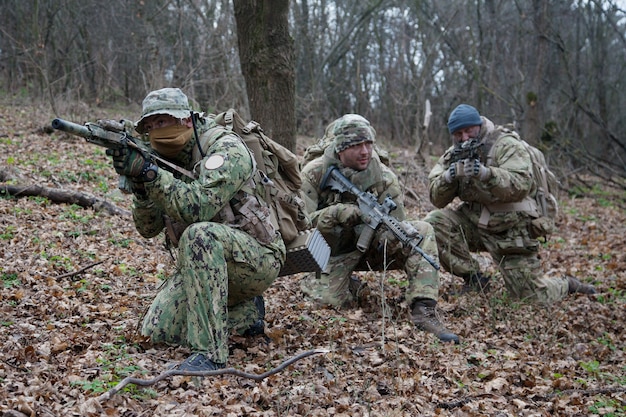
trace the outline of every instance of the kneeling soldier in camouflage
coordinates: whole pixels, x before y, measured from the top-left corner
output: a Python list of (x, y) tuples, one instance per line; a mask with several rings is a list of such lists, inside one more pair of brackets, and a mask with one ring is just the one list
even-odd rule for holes
[[(176, 271), (164, 283), (143, 320), (141, 332), (151, 338), (152, 342), (186, 346), (194, 353), (178, 367), (182, 371), (205, 371), (224, 368), (228, 357), (228, 338), (231, 331), (246, 335), (262, 334), (264, 330), (264, 307), (262, 294), (274, 281), (285, 260), (285, 247), (281, 237), (269, 220), (267, 203), (256, 198), (251, 190), (254, 171), (253, 157), (239, 136), (216, 124), (213, 119), (192, 113), (187, 96), (174, 87), (150, 92), (144, 100), (142, 117), (136, 124), (136, 130), (149, 137), (149, 151), (195, 174), (195, 180), (155, 166), (148, 155), (131, 148), (106, 151), (112, 157), (116, 172), (131, 179), (134, 196), (132, 212), (136, 228), (146, 238), (157, 236), (171, 221), (183, 225), (184, 230), (179, 240)], [(244, 205), (255, 208), (242, 214), (239, 209)], [(255, 213), (259, 218), (250, 219), (250, 213)]]
[(404, 297), (411, 307), (412, 321), (418, 328), (434, 334), (442, 341), (459, 343), (459, 338), (441, 323), (436, 314), (439, 283), (438, 271), (421, 255), (405, 246), (383, 227), (378, 228), (368, 248), (363, 252), (357, 249), (357, 243), (364, 228), (364, 217), (352, 194), (338, 192), (329, 188), (321, 189), (324, 174), (334, 166), (360, 190), (372, 193), (381, 203), (389, 196), (398, 207), (390, 213), (408, 230), (412, 230), (423, 237), (419, 247), (433, 258), (437, 259), (437, 247), (432, 226), (422, 221), (406, 221), (401, 190), (397, 176), (384, 164), (373, 150), (376, 133), (367, 120), (358, 115), (346, 115), (334, 122), (326, 131), (332, 130), (335, 137), (333, 142), (326, 149), (323, 155), (305, 165), (302, 170), (303, 186), (307, 208), (313, 222), (331, 246), (331, 256), (328, 266), (318, 279), (305, 279), (302, 283), (303, 292), (319, 302), (339, 307), (351, 302), (353, 297), (349, 289), (352, 272), (364, 259), (375, 271), (384, 269), (385, 254), (387, 264), (393, 262), (394, 268), (403, 268), (410, 282)]

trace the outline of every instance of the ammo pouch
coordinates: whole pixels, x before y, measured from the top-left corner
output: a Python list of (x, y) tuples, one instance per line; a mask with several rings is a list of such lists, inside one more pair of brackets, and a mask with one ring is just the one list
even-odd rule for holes
[(531, 240), (525, 239), (520, 236), (514, 239), (501, 240), (496, 243), (500, 253), (503, 255), (529, 255), (537, 252), (539, 243), (536, 239)]
[(532, 220), (530, 226), (529, 230), (531, 237), (536, 238), (541, 237), (545, 237), (551, 234), (556, 232), (557, 228), (553, 219), (547, 216), (542, 216)]
[[(271, 221), (269, 207), (265, 204), (260, 203), (256, 197), (240, 191), (241, 200), (234, 199), (219, 212), (212, 220), (219, 223), (227, 224), (235, 228), (241, 229), (255, 238), (262, 244), (267, 244), (272, 242), (276, 238), (277, 232)], [(164, 216), (164, 220), (166, 229), (166, 238), (173, 247), (177, 248), (182, 234), (189, 225), (183, 223), (174, 221), (168, 216)]]
[(261, 244), (267, 244), (274, 241), (278, 233), (276, 227), (272, 224), (270, 210), (268, 205), (254, 195), (242, 190), (241, 189), (231, 201), (219, 211), (212, 221), (227, 224), (232, 227), (240, 229), (252, 236)]
[(276, 238), (278, 232), (271, 220), (271, 213), (268, 205), (260, 202), (256, 196), (241, 192), (243, 198), (234, 205), (231, 199), (231, 204), (235, 217), (235, 222), (234, 226), (241, 229), (257, 239), (262, 244), (268, 244)]

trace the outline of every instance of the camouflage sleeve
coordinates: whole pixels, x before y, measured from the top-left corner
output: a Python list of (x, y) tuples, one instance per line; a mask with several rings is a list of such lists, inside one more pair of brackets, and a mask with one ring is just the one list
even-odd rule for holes
[(174, 220), (186, 223), (192, 223), (211, 220), (235, 195), (244, 185), (251, 176), (253, 167), (252, 157), (248, 149), (237, 136), (229, 134), (222, 137), (216, 141), (208, 148), (205, 158), (199, 162), (199, 178), (189, 183), (176, 179), (169, 171), (161, 169), (153, 182), (144, 184), (149, 197), (154, 203), (154, 207)]
[[(145, 238), (150, 238), (158, 235), (164, 228), (163, 212), (155, 206), (154, 202), (148, 198), (135, 195), (133, 199), (132, 210), (132, 215), (136, 229), (141, 236)], [(140, 146), (145, 152), (150, 153), (152, 152), (149, 142), (139, 141)]]
[(155, 206), (155, 204), (151, 200), (139, 197), (135, 197), (133, 202), (132, 213), (135, 226), (140, 235), (146, 238), (150, 238), (159, 234), (164, 227), (163, 212)]
[(532, 173), (532, 164), (530, 156), (528, 152), (520, 141), (513, 137), (509, 136), (504, 136), (498, 140), (494, 146), (493, 153), (493, 161), (491, 167), (492, 177), (487, 183), (490, 192), (493, 196), (496, 202), (510, 202), (519, 201), (526, 197), (532, 189), (533, 184)]
[(448, 183), (443, 179), (444, 172), (448, 169), (447, 156), (452, 148), (450, 148), (438, 161), (430, 172), (428, 177), (429, 181), (429, 197), (432, 204), (438, 208), (442, 208), (452, 202), (457, 195), (458, 191), (458, 183), (455, 181)]
[(305, 201), (306, 209), (310, 216), (313, 226), (317, 225), (320, 209), (324, 210), (325, 206), (324, 203), (320, 201), (321, 195), (319, 188), (321, 179), (323, 164), (323, 158), (318, 158), (303, 167), (301, 174), (302, 180), (302, 190)]

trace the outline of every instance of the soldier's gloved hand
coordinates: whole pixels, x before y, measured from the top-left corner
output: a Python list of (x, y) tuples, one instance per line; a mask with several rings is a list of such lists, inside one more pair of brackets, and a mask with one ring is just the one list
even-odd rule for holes
[(348, 204), (340, 203), (333, 206), (333, 215), (336, 221), (336, 224), (346, 227), (351, 227), (356, 225), (362, 223), (361, 217), (362, 213), (358, 206), (354, 204)]
[(316, 227), (322, 234), (327, 233), (333, 233), (333, 230), (338, 226), (345, 228), (351, 228), (362, 222), (360, 209), (354, 204), (347, 204), (339, 203), (325, 208), (321, 210), (316, 223)]
[(457, 177), (457, 163), (452, 163), (448, 169), (444, 172), (443, 177), (444, 181), (449, 184), (450, 183)]
[(491, 178), (491, 170), (480, 162), (477, 158), (473, 160), (464, 160), (464, 175), (467, 177), (475, 177), (482, 181), (486, 181)]
[(118, 149), (107, 149), (106, 154), (112, 157), (114, 168), (119, 175), (128, 177), (135, 182), (150, 182), (155, 179), (159, 168), (149, 159), (145, 157), (140, 151), (139, 151), (126, 146)]
[(412, 238), (419, 237), (419, 231), (414, 226), (414, 225), (407, 221), (402, 221), (401, 224), (403, 229), (407, 236), (411, 237)]
[(385, 251), (389, 254), (393, 254), (401, 250), (403, 246), (401, 242), (395, 237), (391, 231), (384, 229), (380, 234), (377, 239), (378, 243), (377, 248), (379, 252)]

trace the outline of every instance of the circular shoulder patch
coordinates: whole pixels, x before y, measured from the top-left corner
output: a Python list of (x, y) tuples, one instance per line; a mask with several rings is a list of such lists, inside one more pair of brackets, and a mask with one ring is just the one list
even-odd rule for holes
[(221, 167), (224, 163), (224, 157), (220, 155), (212, 155), (206, 160), (205, 164), (205, 168), (209, 170), (217, 169), (217, 168)]

